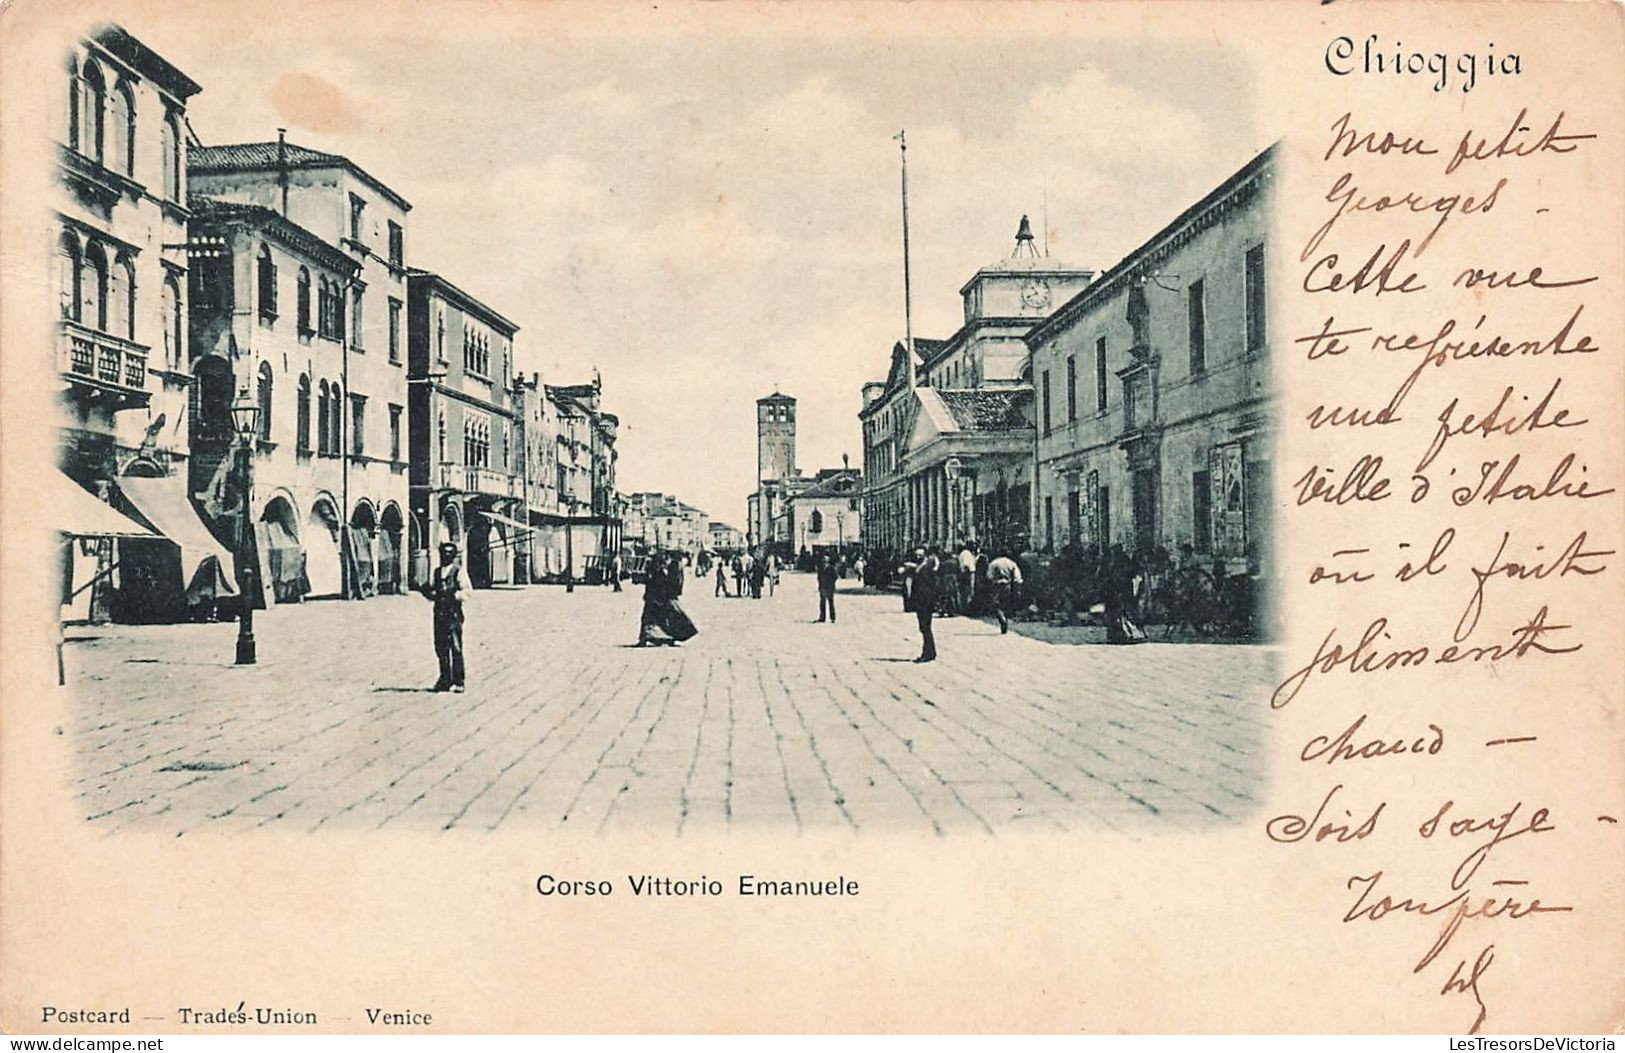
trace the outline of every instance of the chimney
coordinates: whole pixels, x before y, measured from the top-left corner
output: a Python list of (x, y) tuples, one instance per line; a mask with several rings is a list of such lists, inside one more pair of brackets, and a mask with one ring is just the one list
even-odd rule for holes
[(281, 214), (286, 220), (288, 212), (289, 180), (287, 158), (286, 128), (278, 128), (277, 157), (278, 182), (280, 187), (281, 205)]

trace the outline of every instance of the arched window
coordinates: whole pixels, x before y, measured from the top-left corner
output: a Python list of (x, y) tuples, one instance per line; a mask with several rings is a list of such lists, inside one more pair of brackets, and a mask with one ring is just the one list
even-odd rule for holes
[(322, 380), (319, 385), (318, 420), (317, 430), (318, 452), (325, 454), (328, 450), (329, 426), (331, 411), (329, 388), (326, 381)]
[(258, 427), (258, 435), (261, 440), (270, 441), (272, 428), (273, 394), (273, 374), (270, 364), (262, 362), (258, 370), (257, 397), (259, 410)]
[(161, 295), (165, 329), (164, 338), (164, 361), (167, 366), (178, 369), (184, 362), (184, 318), (178, 281), (174, 276), (166, 276)]
[(78, 150), (100, 163), (104, 158), (105, 128), (105, 102), (106, 86), (99, 65), (92, 60), (87, 59), (81, 79), (80, 124)]
[(444, 311), (436, 311), (436, 342), (437, 360), (441, 362), (447, 361), (445, 347), (445, 320)]
[(66, 123), (66, 143), (71, 148), (77, 150), (79, 146), (79, 138), (80, 88), (77, 59), (69, 53), (66, 64), (66, 74), (67, 104), (65, 117)]
[(823, 529), (823, 517), (821, 511), (816, 509), (811, 512), (809, 527), (810, 532), (816, 534), (821, 533)]
[(106, 301), (107, 293), (108, 267), (105, 253), (99, 244), (92, 242), (87, 247), (83, 255), (80, 271), (80, 321), (84, 324), (106, 331), (107, 325)]
[(69, 231), (64, 230), (59, 239), (57, 258), (57, 281), (59, 293), (59, 307), (62, 318), (77, 320), (80, 316), (80, 252), (77, 238)]
[(275, 319), (277, 312), (276, 268), (269, 245), (262, 245), (257, 262), (257, 276), (259, 305), (258, 309), (260, 317), (265, 320)]
[(301, 266), (297, 278), (297, 301), (296, 305), (297, 315), (296, 320), (298, 332), (302, 334), (311, 332), (310, 274), (307, 268)]
[(135, 148), (134, 100), (128, 84), (121, 79), (116, 85), (109, 98), (109, 115), (107, 163), (121, 173), (133, 176)]
[(330, 428), (330, 452), (336, 456), (340, 454), (342, 449), (343, 405), (340, 384), (335, 381), (330, 384), (331, 400), (331, 410), (329, 422)]
[(182, 201), (182, 188), (181, 184), (184, 165), (182, 154), (182, 141), (174, 114), (167, 114), (161, 128), (163, 159), (163, 192), (168, 199), (177, 202)]
[(309, 376), (303, 374), (299, 377), (296, 398), (296, 447), (298, 451), (308, 453), (310, 449), (311, 403), (311, 386)]
[(107, 324), (102, 328), (110, 334), (128, 339), (134, 340), (134, 269), (128, 258), (120, 256), (113, 264), (108, 273), (106, 304)]

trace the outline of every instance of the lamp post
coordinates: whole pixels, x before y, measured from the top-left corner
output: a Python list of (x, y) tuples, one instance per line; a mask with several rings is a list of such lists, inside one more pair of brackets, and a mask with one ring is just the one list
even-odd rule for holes
[(252, 500), (253, 448), (259, 427), (260, 407), (244, 385), (230, 409), (238, 440), (235, 455), (239, 458), (238, 471), (240, 481), (242, 502), (237, 534), (237, 577), (241, 601), (235, 659), (237, 665), (255, 664), (257, 659), (253, 623), (253, 592), (257, 575), (253, 567), (250, 541)]
[(956, 526), (958, 518), (959, 484), (962, 466), (957, 457), (949, 457), (943, 467), (946, 484), (946, 510), (947, 544), (956, 544)]

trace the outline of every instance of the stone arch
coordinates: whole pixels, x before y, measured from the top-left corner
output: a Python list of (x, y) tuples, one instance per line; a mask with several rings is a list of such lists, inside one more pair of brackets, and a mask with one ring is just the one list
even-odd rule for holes
[(301, 542), (297, 506), (291, 493), (279, 487), (271, 493), (264, 503), (259, 519), (267, 575), (273, 597), (276, 603), (298, 602), (311, 589), (306, 572), (304, 547)]
[(378, 590), (381, 594), (396, 594), (402, 591), (402, 563), (406, 547), (404, 517), (398, 504), (390, 500), (385, 506), (380, 516), (376, 547)]
[(369, 498), (358, 498), (351, 511), (346, 534), (351, 586), (350, 593), (353, 598), (364, 598), (377, 594), (376, 539), (378, 520), (376, 508)]
[(322, 491), (314, 498), (305, 521), (305, 567), (310, 596), (340, 596), (343, 591), (343, 573), (340, 546), (340, 523), (337, 503), (330, 494)]

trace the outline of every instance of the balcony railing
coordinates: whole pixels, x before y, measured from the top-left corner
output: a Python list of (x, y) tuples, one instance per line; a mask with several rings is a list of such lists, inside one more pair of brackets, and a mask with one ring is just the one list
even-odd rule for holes
[(148, 347), (95, 330), (65, 318), (61, 323), (57, 352), (58, 371), (72, 382), (126, 397), (136, 404), (144, 403), (148, 397), (146, 386)]
[(521, 488), (517, 477), (509, 473), (490, 468), (452, 463), (441, 463), (440, 482), (443, 488), (461, 490), (507, 497), (519, 497)]

